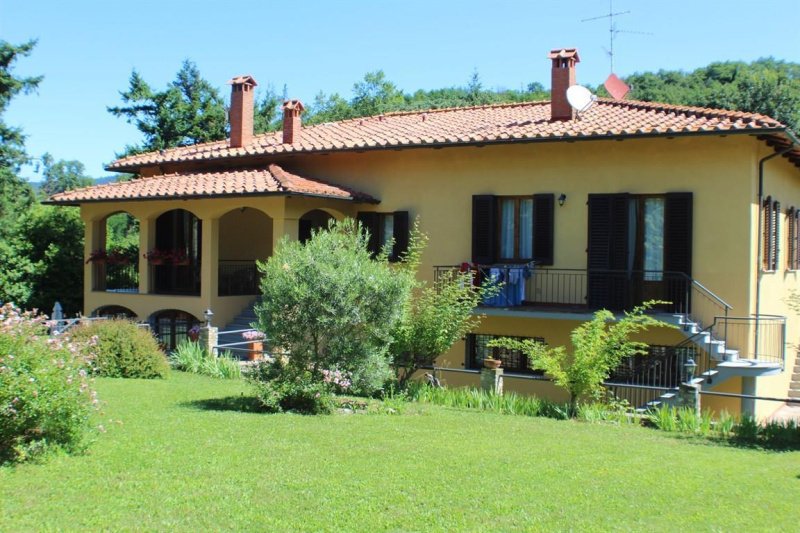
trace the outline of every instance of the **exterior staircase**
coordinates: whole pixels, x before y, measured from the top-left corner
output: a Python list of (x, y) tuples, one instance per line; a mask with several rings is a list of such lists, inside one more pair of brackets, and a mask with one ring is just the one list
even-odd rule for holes
[[(674, 405), (678, 399), (675, 375), (681, 376), (678, 382), (685, 382), (685, 362), (692, 358), (698, 366), (690, 383), (703, 387), (714, 387), (735, 376), (752, 378), (777, 374), (783, 371), (783, 353), (753, 354), (746, 349), (742, 351), (734, 343), (742, 341), (735, 328), (743, 329), (750, 334), (767, 322), (773, 328), (782, 324), (782, 317), (765, 317), (730, 318), (726, 316), (715, 316), (710, 325), (705, 327), (685, 313), (658, 317), (680, 328), (686, 339), (672, 348), (674, 356), (670, 361), (670, 372), (662, 374), (669, 377), (669, 384), (660, 379), (647, 378), (650, 368), (644, 367), (641, 378), (634, 375), (629, 379), (631, 387), (651, 388), (651, 399), (638, 406), (639, 412), (665, 405)], [(791, 397), (800, 398), (800, 360), (794, 368)], [(615, 389), (613, 384), (609, 384), (614, 392), (624, 390), (624, 384)], [(734, 342), (722, 339), (727, 333)], [(763, 327), (765, 336), (773, 331)], [(783, 346), (783, 336), (778, 341)], [(660, 389), (664, 393), (658, 393), (655, 389)]]
[(259, 296), (248, 304), (248, 305), (223, 328), (220, 328), (220, 334), (223, 334), (227, 332), (253, 329), (251, 324), (257, 321), (257, 317), (254, 310), (255, 306), (261, 301), (261, 297)]
[(257, 319), (254, 309), (256, 305), (261, 301), (261, 297), (259, 296), (242, 309), (240, 313), (236, 316), (227, 324), (218, 330), (218, 343), (217, 347), (220, 351), (227, 350), (235, 357), (242, 359), (246, 357), (249, 350), (246, 349), (249, 343), (243, 339), (242, 334), (245, 331), (254, 329), (252, 325)]
[(800, 355), (796, 360), (793, 371), (789, 389), (788, 394), (789, 398), (800, 399)]

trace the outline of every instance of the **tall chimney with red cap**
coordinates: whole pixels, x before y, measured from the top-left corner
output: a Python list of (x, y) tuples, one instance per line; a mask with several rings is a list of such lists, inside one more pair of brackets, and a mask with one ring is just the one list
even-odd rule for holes
[(552, 60), (551, 83), (551, 120), (557, 121), (573, 120), (575, 112), (567, 100), (566, 93), (569, 87), (576, 84), (576, 69), (575, 65), (580, 61), (577, 49), (573, 48), (552, 50), (547, 56)]
[(286, 100), (283, 105), (283, 144), (293, 144), (300, 141), (302, 124), (301, 117), (304, 107), (300, 100)]
[(254, 135), (254, 89), (258, 84), (252, 76), (246, 75), (236, 77), (227, 82), (232, 85), (230, 115), (230, 147), (235, 148), (247, 146), (251, 143)]

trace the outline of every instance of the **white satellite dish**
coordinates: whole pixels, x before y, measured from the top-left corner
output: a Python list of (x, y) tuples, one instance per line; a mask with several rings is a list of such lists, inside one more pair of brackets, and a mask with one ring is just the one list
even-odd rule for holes
[(597, 99), (598, 98), (586, 88), (580, 85), (573, 85), (568, 88), (566, 92), (566, 96), (569, 103), (578, 113), (584, 112), (590, 108), (594, 104)]

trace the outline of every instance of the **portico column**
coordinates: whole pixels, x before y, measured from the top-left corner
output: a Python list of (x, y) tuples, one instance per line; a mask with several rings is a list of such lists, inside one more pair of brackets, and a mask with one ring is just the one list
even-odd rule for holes
[(218, 295), (219, 246), (219, 217), (202, 219), (202, 242), (201, 265), (201, 298), (204, 309), (213, 308)]
[(278, 244), (284, 236), (288, 236), (290, 240), (297, 240), (299, 237), (299, 219), (295, 218), (275, 218), (273, 221), (273, 248), (272, 252), (273, 254)]
[[(91, 262), (86, 262), (86, 258), (90, 257), (91, 253), (95, 250), (105, 250), (105, 218), (98, 220), (85, 219), (84, 220), (85, 227), (84, 250), (84, 288), (84, 302), (90, 301), (90, 294), (94, 289), (97, 283), (95, 279), (95, 263)], [(85, 307), (83, 310), (84, 315), (88, 316), (91, 310)]]
[(138, 260), (139, 286), (138, 290), (140, 294), (146, 294), (150, 292), (151, 288), (151, 283), (150, 279), (151, 269), (148, 260), (143, 256), (147, 253), (155, 248), (156, 236), (156, 224), (154, 218), (142, 217), (139, 220), (139, 256)]

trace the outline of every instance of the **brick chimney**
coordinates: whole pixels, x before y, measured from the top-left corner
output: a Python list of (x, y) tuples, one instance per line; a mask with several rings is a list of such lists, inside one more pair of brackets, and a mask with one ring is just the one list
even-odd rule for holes
[(256, 81), (252, 76), (247, 75), (235, 77), (228, 82), (232, 87), (231, 91), (230, 124), (230, 147), (235, 148), (246, 146), (252, 142), (254, 131), (254, 89), (257, 85)]
[(564, 121), (574, 119), (574, 110), (570, 105), (566, 97), (566, 92), (569, 87), (576, 84), (576, 69), (575, 65), (580, 61), (576, 48), (552, 50), (547, 56), (552, 60), (551, 83), (551, 120), (555, 121), (558, 120)]
[(283, 144), (293, 144), (300, 141), (302, 122), (301, 117), (304, 107), (300, 100), (288, 100), (283, 102)]

